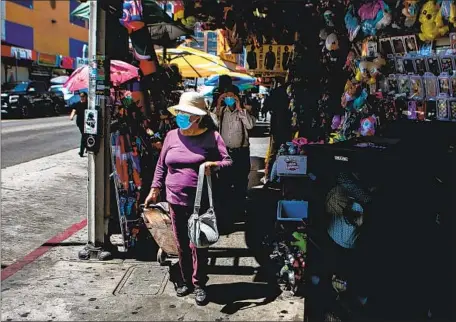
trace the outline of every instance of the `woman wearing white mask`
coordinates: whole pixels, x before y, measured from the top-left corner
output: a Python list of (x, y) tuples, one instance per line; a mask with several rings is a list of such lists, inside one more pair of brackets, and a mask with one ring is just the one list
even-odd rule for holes
[(206, 267), (207, 263), (207, 248), (197, 248), (189, 241), (187, 224), (189, 218), (192, 213), (198, 179), (199, 166), (205, 162), (207, 175), (213, 170), (230, 166), (232, 162), (224, 142), (219, 133), (213, 129), (212, 120), (209, 116), (203, 96), (195, 92), (187, 92), (182, 94), (179, 104), (168, 109), (176, 118), (176, 122), (179, 128), (168, 132), (157, 164), (151, 190), (144, 203), (156, 203), (162, 189), (166, 187), (166, 199), (169, 204), (174, 233), (179, 253), (179, 261), (183, 283), (177, 288), (177, 296), (181, 297), (189, 294), (195, 289), (195, 298), (198, 305), (206, 304), (206, 296), (205, 285), (207, 281)]

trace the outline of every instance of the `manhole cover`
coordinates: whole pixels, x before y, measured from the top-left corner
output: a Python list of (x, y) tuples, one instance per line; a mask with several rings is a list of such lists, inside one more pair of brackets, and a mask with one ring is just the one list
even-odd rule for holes
[(129, 268), (114, 292), (115, 295), (157, 295), (162, 294), (169, 278), (168, 270), (166, 267), (142, 265), (138, 265)]

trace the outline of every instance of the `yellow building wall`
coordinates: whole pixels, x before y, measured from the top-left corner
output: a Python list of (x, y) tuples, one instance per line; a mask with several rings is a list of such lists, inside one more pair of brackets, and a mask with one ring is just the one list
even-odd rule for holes
[[(6, 0), (6, 20), (16, 23), (32, 27), (34, 28), (34, 50), (44, 53), (69, 56), (69, 38), (73, 38), (81, 41), (88, 42), (88, 29), (74, 24), (70, 23), (69, 19), (70, 1), (61, 1), (55, 0), (55, 10), (51, 6), (51, 1), (33, 1), (33, 10)], [(53, 19), (57, 23), (52, 23)]]

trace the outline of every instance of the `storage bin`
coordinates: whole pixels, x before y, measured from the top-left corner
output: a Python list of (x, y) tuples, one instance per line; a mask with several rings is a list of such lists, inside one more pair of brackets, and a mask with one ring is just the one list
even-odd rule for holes
[(283, 200), (278, 201), (277, 216), (277, 221), (301, 221), (308, 218), (308, 201)]

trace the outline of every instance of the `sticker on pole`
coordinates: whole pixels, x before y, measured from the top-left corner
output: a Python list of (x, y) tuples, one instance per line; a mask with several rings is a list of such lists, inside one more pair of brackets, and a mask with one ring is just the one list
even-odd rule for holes
[(85, 112), (84, 133), (87, 134), (96, 135), (97, 133), (97, 129), (98, 111), (96, 110), (90, 109), (86, 109)]

